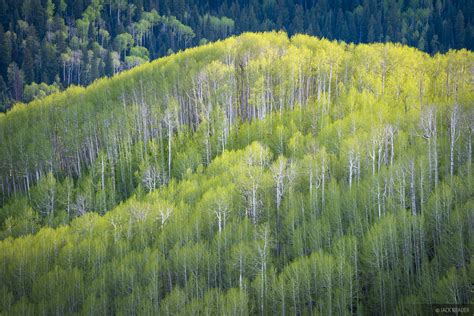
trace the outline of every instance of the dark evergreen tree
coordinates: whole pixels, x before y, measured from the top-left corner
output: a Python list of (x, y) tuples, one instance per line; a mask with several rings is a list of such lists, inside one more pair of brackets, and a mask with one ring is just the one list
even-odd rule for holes
[(293, 18), (292, 26), (292, 30), (294, 34), (297, 33), (303, 33), (304, 31), (304, 14), (303, 7), (300, 5), (296, 5)]
[[(9, 98), (8, 87), (3, 78), (3, 76), (0, 76), (0, 111), (6, 111), (9, 107)], [(3, 203), (3, 198), (2, 200), (2, 205)]]
[(30, 50), (30, 47), (34, 47), (33, 45), (29, 45), (27, 40), (27, 46), (25, 47), (22, 66), (23, 74), (24, 72), (25, 83), (30, 83), (34, 81), (35, 81), (35, 73), (34, 69), (35, 67), (33, 57), (34, 53)]
[(465, 27), (464, 16), (461, 10), (459, 10), (456, 16), (454, 39), (455, 41), (455, 48), (459, 49), (465, 47), (465, 42), (466, 34)]
[(11, 96), (13, 100), (18, 101), (22, 100), (23, 93), (24, 77), (22, 70), (19, 68), (15, 62), (14, 62), (9, 65), (7, 72), (8, 81), (8, 85), (10, 92)]
[(41, 81), (42, 81), (48, 84), (52, 83), (54, 81), (56, 74), (58, 74), (58, 65), (55, 45), (51, 43), (44, 39), (41, 45), (41, 65), (42, 69), (41, 74)]

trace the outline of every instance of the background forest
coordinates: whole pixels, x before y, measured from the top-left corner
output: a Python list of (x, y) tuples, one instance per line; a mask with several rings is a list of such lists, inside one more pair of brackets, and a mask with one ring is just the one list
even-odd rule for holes
[(27, 102), (60, 90), (71, 85), (86, 85), (103, 76), (108, 76), (178, 50), (248, 31), (284, 30), (290, 34), (303, 33), (355, 43), (380, 42), (398, 42), (409, 45), (430, 53), (445, 52), (452, 48), (467, 48), (472, 50), (474, 46), (474, 2), (466, 0), (303, 0), (227, 1), (167, 0), (0, 0), (0, 111), (6, 110), (15, 102), (22, 101)]
[(426, 314), (431, 303), (473, 304), (474, 191), (472, 139), (474, 131), (474, 91), (472, 85), (473, 52), (463, 49), (432, 56), (417, 49), (397, 44), (347, 44), (308, 36), (274, 33), (250, 33), (186, 50), (84, 86), (70, 88), (0, 114), (0, 313), (17, 315), (62, 314), (211, 314), (215, 315), (280, 314)]

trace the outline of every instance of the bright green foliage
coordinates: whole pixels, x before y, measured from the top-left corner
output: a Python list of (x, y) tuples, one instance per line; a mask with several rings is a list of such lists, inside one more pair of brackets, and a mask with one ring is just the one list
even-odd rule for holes
[(0, 313), (63, 314), (73, 313), (124, 314), (370, 314), (407, 313), (418, 304), (467, 303), (474, 299), (469, 287), (473, 276), (473, 189), (472, 150), (473, 94), (470, 69), (474, 56), (465, 49), (431, 57), (409, 47), (387, 44), (353, 46), (300, 35), (290, 38), (281, 32), (244, 35), (177, 54), (141, 66), (110, 79), (99, 80), (87, 88), (74, 88), (16, 108), (0, 117), (0, 170), (2, 195), (0, 257)]
[(59, 91), (59, 86), (58, 88), (57, 84), (48, 85), (44, 83), (37, 84), (33, 82), (29, 85), (24, 86), (24, 98), (26, 102), (30, 102), (36, 99), (38, 99), (46, 97), (46, 96)]

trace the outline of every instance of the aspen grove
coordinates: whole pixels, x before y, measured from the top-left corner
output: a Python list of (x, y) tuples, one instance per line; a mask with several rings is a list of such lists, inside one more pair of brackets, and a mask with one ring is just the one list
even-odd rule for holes
[(465, 49), (433, 55), (399, 44), (349, 44), (303, 35), (289, 36), (282, 32), (244, 34), (170, 55), (83, 87), (73, 87), (27, 104), (17, 104), (0, 118), (0, 314), (170, 314), (244, 315), (249, 314), (343, 315), (350, 314), (423, 314), (426, 304), (473, 304), (474, 255), (474, 185), (472, 141), (474, 130), (474, 53)]

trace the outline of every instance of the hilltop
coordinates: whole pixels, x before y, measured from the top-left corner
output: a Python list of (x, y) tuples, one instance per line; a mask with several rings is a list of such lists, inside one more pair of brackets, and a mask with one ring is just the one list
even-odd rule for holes
[(277, 0), (255, 1), (230, 0), (224, 1), (204, 0), (0, 0), (0, 111), (7, 111), (15, 102), (27, 102), (64, 89), (72, 85), (87, 86), (98, 78), (112, 75), (165, 55), (209, 42), (250, 31), (286, 30), (290, 35), (301, 33), (354, 43), (397, 42), (412, 46), (429, 53), (445, 52), (452, 48), (458, 49), (465, 48), (472, 50), (474, 46), (474, 8), (471, 1), (437, 1), (357, 0), (332, 1), (322, 0)]

